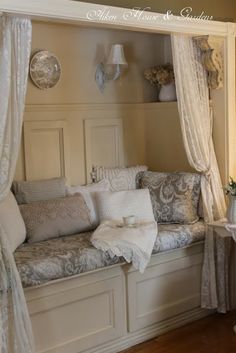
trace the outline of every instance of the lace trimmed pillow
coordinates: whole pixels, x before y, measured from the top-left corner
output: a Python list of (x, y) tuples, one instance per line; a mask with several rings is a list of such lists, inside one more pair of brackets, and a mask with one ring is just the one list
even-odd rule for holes
[(81, 194), (74, 194), (76, 195), (50, 200), (34, 202), (30, 204), (25, 204), (20, 206), (20, 210), (26, 227), (27, 239), (29, 243), (38, 242), (62, 236), (69, 235), (91, 230), (93, 228), (88, 207)]
[(143, 171), (147, 171), (147, 166), (141, 165), (143, 166), (139, 166), (124, 168), (108, 168), (100, 166), (101, 167), (97, 166), (93, 168), (93, 176), (95, 177), (95, 181), (98, 182), (103, 179), (105, 179), (109, 181), (110, 187), (110, 191), (116, 191), (133, 190), (137, 188), (136, 185), (136, 177), (138, 173)]
[(159, 223), (176, 223), (189, 224), (197, 222), (199, 220), (198, 209), (200, 194), (200, 180), (201, 176), (199, 174), (191, 173), (170, 173), (148, 172), (144, 172), (137, 176), (137, 179), (141, 188), (148, 188), (150, 192), (151, 198), (155, 219)]

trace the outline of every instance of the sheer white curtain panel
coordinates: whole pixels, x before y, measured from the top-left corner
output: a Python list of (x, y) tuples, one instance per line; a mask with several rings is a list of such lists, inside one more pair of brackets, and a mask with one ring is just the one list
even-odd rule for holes
[[(31, 44), (32, 31), (31, 22), (29, 19), (4, 16), (0, 17), (0, 202), (2, 202), (8, 194), (13, 179), (20, 146), (22, 125), (26, 91)], [(19, 275), (14, 259), (14, 257), (9, 248), (8, 240), (3, 228), (0, 223), (0, 353), (34, 353), (34, 345), (31, 324), (25, 299), (24, 293)]]
[[(212, 130), (213, 120), (209, 97), (209, 90), (207, 80), (207, 74), (202, 64), (201, 56), (201, 52), (191, 36), (182, 34), (172, 34), (171, 37), (174, 69), (179, 113), (184, 146), (189, 163), (194, 169), (202, 174), (201, 181), (201, 194), (203, 206), (204, 221), (209, 222), (224, 218), (226, 209), (225, 200), (218, 166), (213, 143)], [(228, 290), (226, 286), (221, 286), (220, 283), (228, 283), (228, 278), (227, 267), (219, 266), (219, 262), (227, 264), (228, 259), (228, 247), (211, 232), (206, 231), (204, 259), (202, 278), (202, 306), (206, 308), (217, 308), (221, 311), (225, 311), (228, 307)]]

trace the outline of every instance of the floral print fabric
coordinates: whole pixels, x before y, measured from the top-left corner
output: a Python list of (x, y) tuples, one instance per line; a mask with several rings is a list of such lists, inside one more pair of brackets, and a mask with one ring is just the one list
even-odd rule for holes
[[(58, 238), (33, 244), (26, 243), (19, 247), (15, 253), (15, 259), (21, 278), (24, 287), (39, 285), (47, 282), (53, 280), (71, 276), (90, 271), (100, 268), (124, 262), (124, 258), (114, 257), (112, 260), (108, 253), (94, 248), (90, 241), (91, 232), (87, 232), (80, 234)], [(153, 253), (157, 253), (187, 246), (193, 243), (203, 240), (205, 235), (205, 224), (201, 221), (191, 225), (185, 225), (171, 224), (158, 226), (159, 230), (154, 246)]]
[(158, 224), (158, 235), (154, 246), (153, 253), (163, 252), (176, 249), (185, 247), (193, 243), (204, 240), (205, 236), (205, 225), (203, 221), (199, 221), (191, 225), (169, 224)]
[(198, 213), (198, 208), (200, 193), (200, 175), (193, 173), (167, 173), (151, 172), (147, 171), (139, 174), (138, 179), (139, 186), (142, 188), (148, 188), (150, 192), (154, 214), (157, 223), (179, 223), (188, 224), (196, 222), (199, 218)]

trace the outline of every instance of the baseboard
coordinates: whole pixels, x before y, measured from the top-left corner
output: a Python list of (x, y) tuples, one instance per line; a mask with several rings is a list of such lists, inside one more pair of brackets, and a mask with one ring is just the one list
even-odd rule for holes
[(199, 308), (195, 309), (191, 310), (184, 313), (150, 326), (132, 333), (129, 333), (124, 336), (120, 338), (97, 347), (92, 349), (87, 350), (83, 353), (117, 353), (123, 350), (143, 342), (158, 336), (172, 330), (210, 315), (216, 311), (210, 310), (206, 310)]

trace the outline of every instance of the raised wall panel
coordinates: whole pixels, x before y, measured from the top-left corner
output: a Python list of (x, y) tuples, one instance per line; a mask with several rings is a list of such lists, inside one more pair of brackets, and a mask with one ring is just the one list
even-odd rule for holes
[(202, 262), (202, 249), (198, 247), (193, 247), (191, 255), (183, 249), (175, 252), (177, 258), (173, 258), (171, 254), (160, 254), (153, 256), (150, 264), (142, 276), (136, 271), (132, 271), (127, 275), (128, 293), (128, 303), (129, 331), (133, 332), (170, 318), (181, 313), (200, 307), (201, 276)]
[(67, 152), (67, 127), (65, 121), (38, 121), (36, 122), (24, 122), (24, 142), (25, 166), (26, 180), (36, 180), (57, 177), (67, 177), (67, 165), (68, 161)]
[(34, 333), (36, 348), (36, 352), (41, 353), (78, 353), (105, 342), (120, 337), (126, 332), (125, 319), (124, 276), (120, 268), (112, 268), (96, 273), (96, 272), (72, 278), (66, 278), (61, 281), (53, 281), (48, 285), (37, 288), (26, 290), (26, 296)]
[[(145, 122), (145, 115), (148, 108), (149, 104), (115, 104), (109, 105), (105, 104), (75, 105), (51, 105), (30, 105), (26, 106), (24, 118), (24, 123), (41, 123), (62, 121), (66, 127), (67, 140), (69, 153), (67, 155), (65, 172), (67, 178), (72, 185), (82, 184), (86, 183), (87, 166), (85, 148), (85, 121), (90, 120), (104, 120), (112, 125), (114, 120), (120, 121), (123, 126), (122, 137), (122, 154), (124, 153), (125, 166), (129, 166), (146, 164)], [(24, 154), (24, 143), (22, 138), (22, 143), (15, 175), (15, 180), (26, 180), (25, 169), (27, 153), (31, 151), (30, 147)], [(45, 170), (45, 174), (39, 165), (33, 168), (39, 170), (42, 177), (54, 174), (49, 172), (49, 170)], [(28, 173), (27, 178), (29, 178), (29, 168), (27, 168)], [(30, 166), (32, 163), (32, 157), (27, 159), (31, 159)], [(102, 145), (98, 141), (98, 146)], [(48, 168), (52, 168), (51, 163)], [(45, 153), (48, 154), (48, 148)], [(56, 147), (58, 143), (56, 139)], [(54, 148), (58, 151), (58, 147)], [(104, 163), (104, 159), (100, 162)], [(104, 145), (104, 140), (101, 141)], [(37, 179), (39, 177), (33, 176)], [(54, 163), (53, 159), (51, 162)]]
[(109, 167), (116, 167), (123, 166), (124, 162), (123, 135), (122, 119), (85, 119), (85, 136), (86, 158), (86, 162), (87, 182), (90, 178), (90, 174), (93, 165), (97, 165)]

